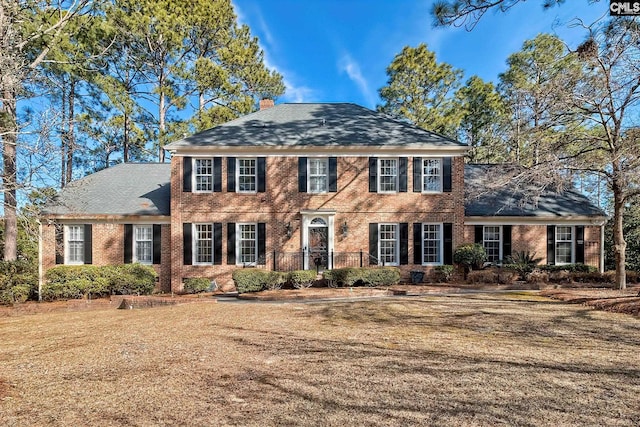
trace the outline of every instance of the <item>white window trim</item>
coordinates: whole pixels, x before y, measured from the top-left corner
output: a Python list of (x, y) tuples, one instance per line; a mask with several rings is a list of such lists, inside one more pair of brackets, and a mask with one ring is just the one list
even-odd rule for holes
[[(139, 224), (133, 226), (133, 233), (132, 240), (133, 238), (132, 247), (133, 249), (132, 260), (134, 263), (138, 263), (146, 265), (153, 265), (154, 242), (153, 235), (153, 225), (145, 224)], [(139, 261), (137, 254), (137, 228), (151, 228), (151, 261)]]
[[(258, 223), (252, 222), (245, 222), (241, 223), (236, 223), (235, 237), (236, 259), (236, 265), (241, 266), (256, 266), (258, 259)], [(247, 225), (253, 225), (255, 228), (255, 239), (253, 240), (254, 244), (256, 260), (250, 263), (245, 263), (241, 262), (241, 244), (240, 244), (243, 239), (241, 237), (241, 226), (245, 226)]]
[[(329, 162), (327, 157), (320, 158), (308, 158), (307, 163), (307, 192), (313, 194), (324, 194), (328, 193), (329, 181)], [(311, 191), (311, 162), (320, 160), (324, 162), (326, 166), (325, 183), (325, 190), (321, 191)], [(313, 175), (316, 176), (322, 176), (320, 175)]]
[[(237, 157), (236, 160), (235, 177), (236, 193), (243, 194), (257, 194), (258, 190), (258, 157)], [(240, 162), (243, 160), (250, 160), (254, 161), (254, 171), (255, 185), (255, 189), (251, 191), (240, 190)]]
[[(434, 266), (443, 265), (444, 249), (444, 240), (443, 236), (444, 232), (444, 223), (422, 223), (421, 230), (421, 238), (422, 240), (421, 245), (422, 251), (421, 258), (423, 266)], [(424, 238), (425, 226), (429, 225), (439, 225), (439, 239), (440, 243), (439, 248), (439, 256), (440, 262), (425, 262), (424, 245)]]
[[(192, 193), (212, 193), (215, 186), (215, 182), (214, 181), (215, 177), (214, 170), (214, 159), (211, 157), (196, 157), (192, 159)], [(197, 168), (196, 166), (197, 160), (211, 160), (211, 190), (197, 190)]]
[[(214, 250), (215, 250), (214, 233), (214, 227), (213, 223), (203, 222), (205, 223), (192, 223), (192, 265), (201, 266), (208, 266), (213, 265), (215, 257)], [(211, 249), (211, 262), (201, 262), (197, 261), (198, 253), (197, 225), (211, 225), (211, 232), (212, 236), (211, 241), (212, 246)]]
[[(557, 225), (554, 230), (555, 234), (554, 239), (554, 253), (555, 265), (567, 265), (575, 263), (576, 247), (576, 227), (574, 226)], [(557, 243), (566, 243), (570, 241), (566, 240), (558, 241), (558, 229), (561, 227), (567, 227), (571, 229), (571, 258), (570, 262), (558, 262), (558, 248)]]
[(399, 259), (400, 251), (400, 232), (399, 223), (379, 223), (378, 226), (378, 264), (383, 265), (381, 253), (381, 226), (395, 226), (396, 233), (395, 246), (395, 252), (394, 257), (396, 260), (396, 262), (390, 263), (384, 263), (384, 266), (400, 266), (400, 257)]
[[(482, 243), (484, 248), (485, 246), (485, 253), (486, 251), (485, 242), (487, 242), (485, 239), (485, 228), (488, 227), (498, 227), (499, 229), (499, 238), (498, 242), (499, 246), (499, 253), (498, 262), (504, 261), (503, 260), (503, 226), (493, 225), (483, 225), (482, 232)], [(493, 242), (495, 241), (490, 241)]]
[[(420, 175), (421, 177), (421, 189), (423, 194), (438, 194), (443, 193), (443, 177), (444, 173), (443, 168), (443, 158), (439, 157), (426, 157), (422, 158)], [(424, 169), (424, 163), (429, 160), (437, 160), (440, 162), (440, 166), (439, 171), (440, 169), (439, 180), (439, 190), (436, 191), (432, 190), (425, 190), (425, 184), (424, 180), (425, 176)]]
[[(69, 224), (64, 226), (64, 257), (65, 265), (85, 265), (84, 254), (86, 242), (86, 238), (84, 234), (84, 224)], [(70, 247), (69, 243), (70, 231), (70, 227), (80, 227), (82, 230), (82, 261), (71, 261), (69, 251)]]
[[(399, 191), (399, 157), (379, 157), (377, 163), (377, 185), (378, 193), (387, 194), (397, 194)], [(382, 176), (381, 172), (382, 166), (382, 160), (393, 160), (396, 162), (395, 191), (383, 191), (382, 189), (381, 180)]]

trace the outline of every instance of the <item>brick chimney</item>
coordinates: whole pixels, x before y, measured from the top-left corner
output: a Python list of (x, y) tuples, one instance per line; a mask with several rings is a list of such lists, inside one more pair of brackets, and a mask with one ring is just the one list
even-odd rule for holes
[(259, 108), (260, 110), (264, 110), (275, 106), (274, 101), (273, 99), (261, 99), (259, 104)]

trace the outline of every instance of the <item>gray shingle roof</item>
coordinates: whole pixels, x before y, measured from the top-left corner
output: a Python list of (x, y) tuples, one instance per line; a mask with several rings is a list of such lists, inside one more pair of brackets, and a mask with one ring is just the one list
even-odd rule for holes
[(510, 216), (533, 217), (551, 217), (590, 216), (605, 217), (606, 215), (601, 209), (593, 204), (588, 198), (574, 190), (568, 189), (561, 192), (556, 192), (549, 190), (544, 191), (540, 194), (524, 189), (513, 188), (507, 184), (501, 188), (495, 188), (487, 189), (487, 183), (492, 182), (508, 175), (514, 168), (510, 165), (467, 165), (465, 167), (465, 187), (467, 194), (465, 201), (465, 216)]
[(170, 164), (151, 163), (145, 164), (124, 163), (98, 172), (72, 182), (59, 193), (54, 200), (45, 206), (42, 213), (52, 215), (170, 215)]
[(352, 103), (286, 103), (253, 113), (167, 145), (168, 150), (193, 147), (284, 147), (307, 146), (323, 147), (344, 146), (358, 146), (371, 147), (382, 146), (423, 147), (427, 146), (452, 148), (457, 147), (465, 148), (466, 144), (394, 119), (386, 115)]

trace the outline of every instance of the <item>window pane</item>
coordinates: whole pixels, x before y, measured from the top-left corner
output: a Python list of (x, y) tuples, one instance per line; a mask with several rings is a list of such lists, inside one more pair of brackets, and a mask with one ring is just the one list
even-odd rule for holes
[(213, 254), (212, 239), (213, 235), (212, 224), (195, 224), (195, 245), (196, 263), (212, 263), (213, 259)]
[(195, 159), (195, 171), (196, 191), (212, 191), (213, 187), (213, 163), (212, 159)]
[(438, 192), (442, 191), (441, 184), (441, 159), (425, 159), (423, 162), (423, 191), (430, 192)]
[(316, 193), (326, 192), (328, 179), (327, 177), (328, 173), (328, 165), (326, 159), (308, 159), (309, 170), (308, 181), (309, 192)]
[(573, 229), (571, 226), (558, 226), (556, 229), (556, 262), (561, 264), (566, 263), (572, 263)]
[(68, 249), (68, 263), (84, 263), (84, 226), (79, 226), (73, 225), (67, 227), (68, 239), (67, 243)]
[(256, 224), (240, 224), (239, 227), (239, 259), (241, 264), (255, 264), (257, 257), (257, 239)]
[(152, 245), (153, 241), (153, 231), (152, 226), (135, 226), (135, 261), (142, 263), (152, 263), (153, 259)]
[(496, 262), (500, 261), (500, 226), (485, 226), (483, 229), (483, 243), (487, 256), (487, 260), (490, 262)]
[(256, 192), (256, 159), (238, 159), (238, 192)]
[(439, 224), (423, 224), (423, 263), (441, 263), (440, 255), (441, 241), (441, 228)]
[(379, 192), (397, 192), (397, 159), (379, 159)]
[(397, 229), (397, 225), (393, 224), (381, 224), (379, 227), (379, 241), (380, 263), (393, 265), (397, 263), (397, 251), (398, 245), (397, 241), (398, 237)]

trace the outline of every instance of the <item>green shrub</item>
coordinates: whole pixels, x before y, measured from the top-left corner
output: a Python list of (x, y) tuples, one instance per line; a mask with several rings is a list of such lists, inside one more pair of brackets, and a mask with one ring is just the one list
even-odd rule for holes
[(263, 290), (268, 280), (269, 271), (267, 271), (254, 268), (245, 268), (241, 269), (233, 270), (232, 276), (238, 293), (257, 292)]
[(459, 246), (455, 251), (453, 258), (454, 262), (463, 266), (466, 273), (473, 270), (477, 270), (482, 268), (487, 258), (486, 252), (484, 248), (481, 244), (473, 243), (475, 244), (467, 244)]
[(266, 282), (263, 287), (268, 290), (276, 290), (281, 289), (283, 285), (287, 282), (288, 274), (283, 272), (273, 271), (269, 271), (266, 277)]
[(323, 273), (323, 278), (326, 282), (328, 287), (333, 288), (337, 287), (339, 284), (337, 279), (337, 275), (336, 270), (325, 270)]
[(454, 265), (440, 265), (435, 267), (434, 272), (434, 281), (441, 283), (447, 283), (452, 279), (454, 271)]
[(298, 289), (307, 288), (311, 286), (316, 278), (317, 274), (315, 270), (298, 270), (289, 272), (288, 277), (289, 282), (294, 288)]
[(543, 259), (535, 256), (537, 254), (526, 251), (516, 251), (510, 256), (506, 258), (506, 264), (502, 267), (508, 268), (514, 270), (518, 272), (521, 279), (524, 280), (527, 274), (532, 272)]
[(211, 289), (212, 283), (210, 279), (200, 277), (198, 278), (188, 278), (184, 279), (183, 284), (183, 291), (188, 294), (192, 294), (201, 293)]
[[(370, 267), (354, 268), (351, 267), (332, 270), (330, 277), (338, 286), (350, 287), (362, 285), (367, 286), (387, 286), (399, 283), (400, 279), (400, 273), (398, 269), (394, 267)], [(324, 278), (327, 279), (326, 273)]]
[(575, 273), (571, 273), (571, 278), (573, 282), (582, 283), (613, 283), (612, 277), (602, 273), (598, 272), (577, 272)]
[(543, 270), (547, 271), (551, 273), (552, 272), (565, 271), (570, 273), (585, 272), (583, 273), (597, 272), (598, 268), (590, 265), (586, 265), (581, 263), (576, 264), (554, 265), (541, 265), (537, 267)]
[(0, 304), (11, 304), (23, 302), (37, 295), (37, 287), (38, 283), (37, 268), (33, 263), (25, 260), (17, 260), (15, 261), (0, 261)]
[(97, 297), (112, 294), (151, 294), (155, 288), (157, 274), (152, 267), (139, 264), (125, 264), (121, 265), (97, 266), (90, 265), (74, 266), (58, 266), (47, 270), (46, 281), (42, 289), (42, 299), (48, 301), (59, 299), (70, 299), (86, 297)]

